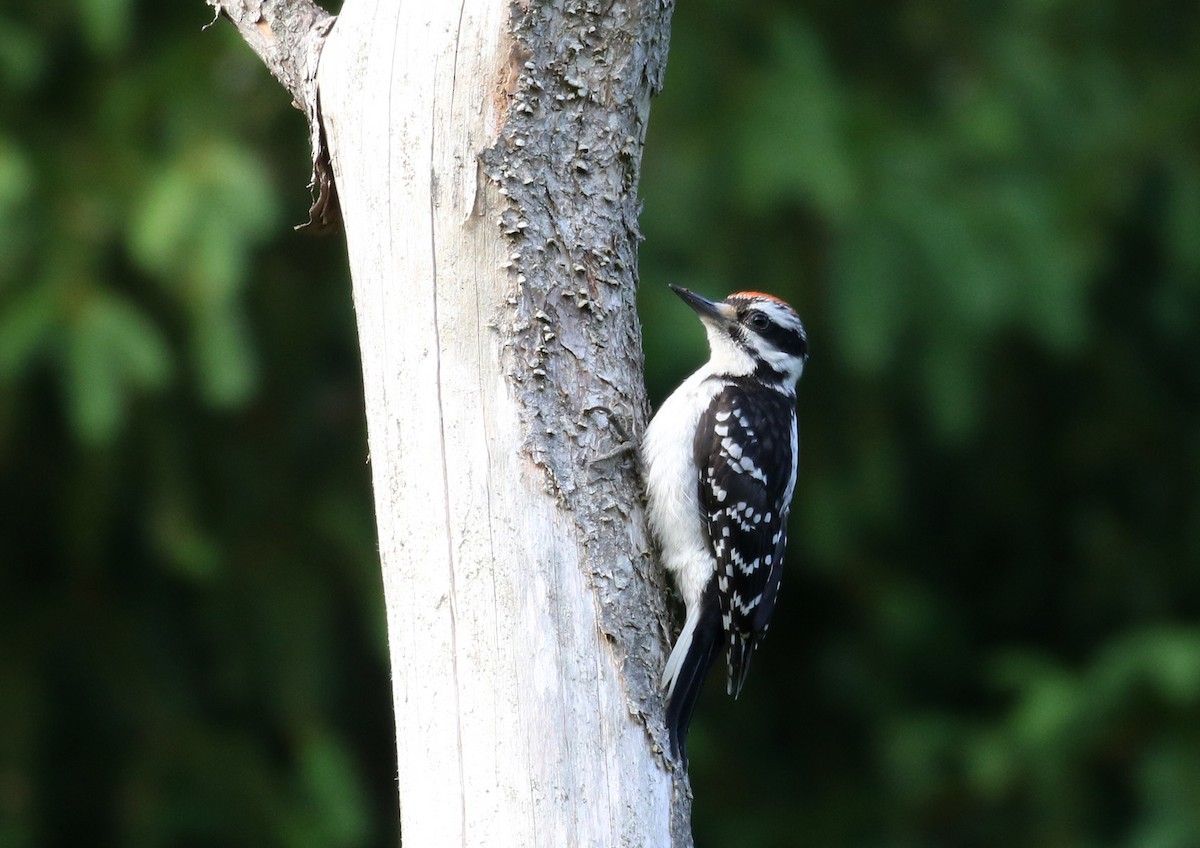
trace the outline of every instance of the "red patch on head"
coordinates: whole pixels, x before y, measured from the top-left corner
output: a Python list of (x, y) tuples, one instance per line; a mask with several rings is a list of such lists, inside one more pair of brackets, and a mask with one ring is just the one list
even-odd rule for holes
[(784, 305), (788, 305), (785, 301), (771, 294), (754, 291), (744, 291), (732, 294), (730, 297), (737, 297), (750, 299), (755, 298), (770, 300)]

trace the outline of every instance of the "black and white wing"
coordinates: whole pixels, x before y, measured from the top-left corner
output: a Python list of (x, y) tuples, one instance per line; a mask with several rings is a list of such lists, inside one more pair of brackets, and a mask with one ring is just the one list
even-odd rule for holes
[(752, 655), (769, 626), (780, 584), (786, 541), (786, 521), (795, 484), (798, 447), (794, 398), (752, 383), (732, 383), (717, 394), (701, 417), (693, 448), (699, 475), (699, 503), (707, 528), (707, 542), (718, 566), (708, 591), (716, 593), (728, 652), (729, 673), (727, 691), (737, 697), (745, 681)]

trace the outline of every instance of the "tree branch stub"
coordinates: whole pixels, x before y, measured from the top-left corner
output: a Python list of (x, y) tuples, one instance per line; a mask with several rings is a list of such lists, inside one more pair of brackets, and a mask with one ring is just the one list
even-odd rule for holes
[(314, 195), (307, 222), (296, 227), (312, 234), (325, 234), (337, 231), (340, 224), (340, 210), (321, 119), (317, 74), (322, 46), (337, 19), (310, 0), (205, 0), (219, 16), (227, 17), (269, 70), (292, 95), (293, 103), (306, 116), (312, 153), (312, 174), (309, 187)]

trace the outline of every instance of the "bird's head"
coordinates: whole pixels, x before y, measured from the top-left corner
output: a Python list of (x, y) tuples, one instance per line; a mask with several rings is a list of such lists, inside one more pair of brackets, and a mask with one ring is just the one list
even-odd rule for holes
[(721, 301), (712, 301), (687, 289), (672, 285), (671, 289), (695, 310), (706, 329), (711, 351), (710, 367), (713, 373), (735, 376), (753, 376), (791, 391), (802, 374), (808, 357), (807, 334), (800, 319), (792, 307), (775, 296), (758, 292), (740, 292), (732, 294)]

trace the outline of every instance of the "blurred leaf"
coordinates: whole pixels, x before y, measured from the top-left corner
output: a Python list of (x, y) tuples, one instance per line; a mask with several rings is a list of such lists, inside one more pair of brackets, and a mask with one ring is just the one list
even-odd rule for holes
[(1184, 848), (1195, 845), (1200, 839), (1200, 806), (1196, 803), (1200, 795), (1200, 762), (1195, 755), (1200, 748), (1200, 740), (1193, 729), (1189, 735), (1190, 745), (1184, 746), (1161, 744), (1149, 751), (1136, 777), (1143, 799), (1142, 808), (1129, 843), (1132, 848)]
[(746, 206), (753, 209), (791, 200), (814, 204), (823, 214), (835, 220), (843, 219), (855, 197), (854, 173), (848, 162), (847, 139), (842, 126), (843, 96), (827, 66), (820, 43), (809, 29), (793, 19), (785, 19), (772, 29), (762, 78), (753, 85), (734, 123), (741, 132), (733, 151), (738, 155), (740, 186)]
[(157, 388), (165, 384), (171, 369), (170, 351), (155, 326), (137, 308), (113, 295), (94, 293), (81, 303), (72, 323), (67, 356), (70, 403), (74, 426), (82, 439), (95, 444), (112, 438), (124, 418), (130, 394), (134, 389)]
[(898, 716), (887, 730), (885, 751), (891, 775), (891, 786), (895, 793), (905, 796), (914, 804), (930, 799), (944, 790), (954, 758), (954, 753), (962, 744), (961, 731), (940, 714)]
[(77, 6), (85, 35), (93, 50), (102, 54), (112, 54), (118, 52), (124, 45), (128, 39), (132, 9), (132, 0), (78, 0)]
[(48, 347), (55, 329), (61, 320), (60, 312), (59, 293), (54, 286), (37, 286), (20, 292), (0, 312), (0, 381), (11, 380), (21, 375), (35, 358)]
[(301, 752), (304, 793), (308, 801), (304, 812), (311, 825), (304, 843), (316, 846), (350, 847), (364, 844), (370, 831), (363, 791), (352, 759), (341, 742), (329, 736), (316, 735), (307, 739)]
[(1011, 740), (1004, 732), (996, 728), (987, 728), (975, 734), (969, 741), (963, 752), (966, 765), (966, 772), (972, 786), (982, 794), (985, 799), (994, 802), (1000, 800), (1011, 791), (1020, 776), (1020, 765), (1021, 755), (1015, 750)]
[(33, 173), (28, 159), (10, 136), (0, 134), (0, 222), (8, 226), (15, 210), (28, 199), (33, 185)]
[[(14, 140), (0, 133), (0, 231), (10, 234), (10, 238), (0, 238), (0, 295), (10, 286), (14, 269), (10, 266), (24, 246), (11, 236), (19, 232), (18, 225), (24, 209), (30, 199), (34, 184), (34, 177), (31, 164)], [(3, 55), (3, 45), (0, 43), (0, 55)], [(0, 26), (0, 34), (4, 28)]]
[(1091, 673), (1095, 688), (1101, 692), (1106, 702), (1125, 700), (1136, 694), (1142, 694), (1146, 687), (1169, 703), (1182, 707), (1200, 705), (1200, 630), (1192, 628), (1155, 628), (1134, 632), (1113, 642), (1097, 659)]
[(927, 394), (926, 408), (936, 432), (949, 443), (965, 440), (977, 423), (981, 408), (981, 398), (975, 377), (977, 372), (974, 366), (982, 354), (971, 339), (953, 331), (948, 331), (938, 337), (923, 360)]
[(223, 565), (220, 548), (197, 524), (194, 516), (177, 503), (164, 500), (155, 505), (152, 515), (152, 532), (156, 548), (161, 552), (163, 562), (172, 567), (177, 574), (198, 583), (210, 582), (221, 574)]
[(198, 189), (191, 173), (181, 166), (165, 171), (151, 182), (151, 187), (136, 213), (129, 230), (131, 251), (135, 259), (149, 272), (166, 275), (179, 272), (186, 261), (185, 250), (196, 215), (203, 213), (197, 204), (196, 193)]
[(254, 387), (257, 374), (256, 362), (244, 314), (236, 304), (218, 301), (196, 305), (193, 335), (194, 348), (201, 389), (206, 399), (215, 406), (228, 407), (240, 404), (248, 398)]
[(46, 64), (44, 39), (33, 29), (6, 13), (0, 13), (0, 86), (16, 91), (26, 89), (35, 83), (43, 72)]
[(835, 339), (841, 354), (851, 367), (870, 373), (878, 372), (895, 363), (906, 328), (914, 318), (909, 311), (915, 305), (916, 291), (909, 288), (905, 272), (909, 251), (903, 240), (884, 221), (867, 219), (859, 225), (845, 228), (834, 247), (834, 274), (840, 283), (833, 289), (832, 317), (839, 332)]
[(227, 407), (242, 403), (254, 389), (256, 361), (239, 294), (252, 250), (275, 222), (274, 198), (258, 160), (226, 145), (210, 145), (182, 156), (152, 182), (130, 231), (131, 252), (145, 268), (183, 287), (192, 325), (191, 340), (202, 391), (211, 404)]
[(205, 296), (230, 295), (238, 290), (246, 269), (249, 251), (264, 238), (276, 221), (275, 196), (258, 159), (224, 143), (210, 143), (183, 153), (149, 181), (146, 193), (139, 200), (129, 232), (131, 254), (148, 271), (196, 286)]
[[(1200, 240), (1196, 234), (1200, 232), (1200, 162), (1193, 158), (1180, 157), (1171, 173), (1167, 203), (1167, 243), (1179, 266), (1180, 276), (1178, 283), (1195, 289), (1200, 286)], [(1200, 155), (1198, 151), (1193, 151), (1193, 156)]]

